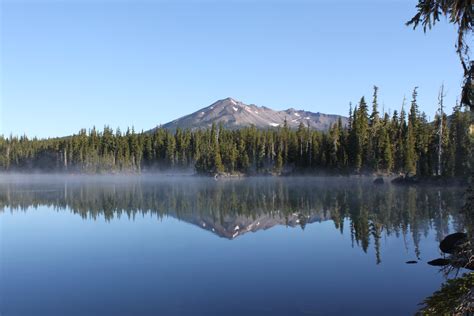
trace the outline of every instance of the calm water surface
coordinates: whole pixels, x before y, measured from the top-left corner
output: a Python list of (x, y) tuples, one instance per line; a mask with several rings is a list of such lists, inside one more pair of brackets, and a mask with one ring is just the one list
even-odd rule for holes
[[(445, 277), (425, 262), (440, 256), (438, 242), (448, 233), (464, 229), (459, 210), (463, 202), (463, 188), (401, 188), (390, 185), (374, 186), (369, 179), (318, 178), (222, 180), (162, 177), (96, 177), (33, 177), (0, 178), (0, 315), (407, 315), (415, 313), (422, 300), (440, 287)], [(405, 264), (409, 260), (418, 260), (419, 264)]]

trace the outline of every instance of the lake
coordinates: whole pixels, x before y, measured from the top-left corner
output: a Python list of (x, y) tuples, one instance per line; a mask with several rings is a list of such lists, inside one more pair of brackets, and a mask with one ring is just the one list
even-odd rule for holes
[[(192, 177), (148, 176), (99, 176), (35, 176), (0, 177), (0, 266), (0, 315), (408, 315), (416, 312), (424, 298), (439, 288), (445, 279), (437, 268), (429, 266), (425, 262), (441, 256), (437, 243), (447, 234), (465, 229), (459, 211), (463, 204), (464, 188), (398, 187), (388, 184), (374, 186), (371, 179), (331, 178), (255, 178), (236, 180), (218, 180)], [(418, 264), (405, 264), (415, 259)]]

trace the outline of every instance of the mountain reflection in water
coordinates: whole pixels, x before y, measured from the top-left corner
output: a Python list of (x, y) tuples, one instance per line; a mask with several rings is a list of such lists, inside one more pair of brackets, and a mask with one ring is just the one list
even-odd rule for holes
[(157, 218), (173, 217), (207, 230), (220, 237), (234, 239), (249, 233), (269, 229), (278, 225), (304, 228), (314, 222), (333, 221), (335, 228), (342, 232), (349, 229), (353, 245), (359, 245), (365, 253), (372, 242), (375, 251), (377, 264), (381, 262), (380, 253), (381, 237), (392, 235), (404, 237), (411, 234), (416, 256), (420, 256), (419, 247), (420, 238), (431, 230), (435, 230), (439, 241), (449, 232), (450, 223), (456, 231), (463, 231), (462, 217), (458, 215), (463, 202), (463, 188), (397, 187), (390, 185), (374, 186), (370, 179), (322, 178), (264, 178), (218, 181), (189, 177), (174, 178), (170, 177), (132, 177), (125, 180), (119, 177), (85, 177), (43, 178), (26, 181), (0, 181), (0, 210), (22, 211), (44, 205), (60, 210), (67, 210), (87, 220), (94, 220), (102, 216), (108, 221), (125, 216), (132, 220), (138, 216), (150, 215)]

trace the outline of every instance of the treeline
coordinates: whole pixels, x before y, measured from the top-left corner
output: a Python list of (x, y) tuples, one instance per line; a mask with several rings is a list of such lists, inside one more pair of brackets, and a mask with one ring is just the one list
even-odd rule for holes
[(88, 131), (84, 129), (77, 134), (69, 137), (46, 139), (30, 139), (26, 137), (0, 137), (0, 170), (9, 171), (34, 170), (72, 172), (139, 172), (149, 170), (192, 169), (201, 174), (232, 173), (255, 174), (306, 173), (411, 173), (423, 176), (440, 175), (466, 177), (473, 166), (472, 151), (473, 138), (469, 133), (469, 112), (456, 105), (449, 119), (444, 113), (436, 115), (434, 122), (429, 122), (425, 113), (420, 113), (417, 102), (417, 89), (414, 89), (408, 114), (403, 107), (392, 115), (379, 113), (377, 96), (378, 88), (374, 87), (371, 112), (363, 96), (355, 109), (350, 109), (348, 124), (344, 126), (340, 120), (326, 132), (311, 130), (302, 123), (296, 131), (286, 125), (273, 129), (261, 130), (251, 127), (235, 130), (229, 130), (216, 126), (209, 129), (195, 131), (178, 129), (174, 132), (159, 128), (152, 133), (136, 133), (132, 128), (123, 133), (118, 128), (115, 132), (107, 126), (101, 132), (94, 128)]

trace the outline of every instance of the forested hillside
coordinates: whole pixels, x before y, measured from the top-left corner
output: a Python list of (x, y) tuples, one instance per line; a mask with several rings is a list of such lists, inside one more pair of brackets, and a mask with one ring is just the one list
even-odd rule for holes
[(434, 122), (428, 122), (426, 114), (418, 112), (417, 91), (414, 89), (408, 112), (402, 107), (400, 112), (394, 111), (392, 115), (378, 113), (377, 87), (375, 87), (370, 111), (364, 96), (354, 109), (350, 109), (348, 125), (344, 126), (340, 120), (326, 132), (313, 130), (303, 124), (297, 129), (290, 129), (286, 123), (281, 127), (263, 130), (253, 127), (236, 130), (230, 130), (214, 125), (208, 129), (192, 131), (177, 129), (174, 133), (160, 127), (152, 133), (136, 133), (132, 128), (124, 132), (106, 127), (101, 132), (94, 128), (88, 131), (84, 129), (75, 135), (62, 138), (40, 139), (29, 139), (25, 137), (0, 137), (0, 170), (13, 171), (84, 172), (88, 173), (105, 172), (136, 172), (185, 168), (194, 170), (202, 174), (231, 173), (257, 174), (306, 173), (334, 173), (338, 174), (361, 173), (415, 173), (422, 176), (441, 174), (448, 177), (454, 176), (463, 177), (468, 175), (473, 166), (472, 151), (473, 138), (469, 133), (469, 113), (456, 106), (448, 120), (445, 114), (435, 116)]

